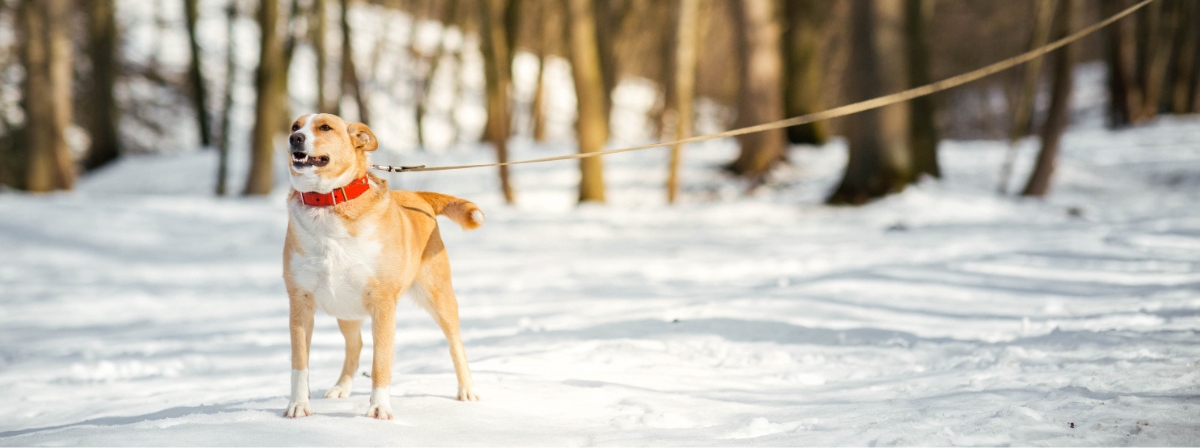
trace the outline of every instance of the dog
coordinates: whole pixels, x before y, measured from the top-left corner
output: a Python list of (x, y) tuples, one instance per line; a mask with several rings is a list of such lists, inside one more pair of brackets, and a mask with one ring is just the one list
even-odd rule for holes
[(374, 353), (371, 375), (372, 389), (367, 416), (391, 420), (390, 388), (396, 306), (405, 293), (432, 315), (446, 337), (458, 382), (457, 400), (478, 401), (460, 335), (457, 301), (452, 287), (449, 260), (435, 216), (444, 214), (467, 231), (481, 226), (485, 216), (474, 203), (452, 196), (427, 192), (390, 191), (386, 182), (368, 172), (367, 152), (379, 148), (375, 136), (365, 124), (348, 122), (332, 114), (309, 114), (294, 121), (289, 138), (291, 190), (287, 200), (289, 219), (283, 253), (284, 278), (290, 302), (290, 333), (292, 356), (291, 396), (285, 416), (295, 418), (312, 415), (307, 366), (315, 312), (318, 308), (335, 317), (346, 342), (344, 366), (337, 383), (324, 394), (326, 398), (348, 398), (363, 346), (360, 329), (364, 319), (370, 318)]

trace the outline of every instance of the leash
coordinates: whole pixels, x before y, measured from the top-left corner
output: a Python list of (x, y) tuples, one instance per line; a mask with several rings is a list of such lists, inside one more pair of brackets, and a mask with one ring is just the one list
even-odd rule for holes
[(1034, 60), (1091, 34), (1137, 11), (1156, 0), (1144, 0), (1108, 18), (1046, 45), (975, 70), (949, 78), (899, 92), (826, 110), (768, 123), (735, 129), (718, 133), (631, 147), (509, 162), (428, 167), (424, 165), (402, 166), (372, 165), (374, 169), (390, 172), (407, 172), (438, 171), (505, 166), (587, 158), (668, 146), (686, 144), (759, 132), (832, 119), (883, 107), (954, 88)]

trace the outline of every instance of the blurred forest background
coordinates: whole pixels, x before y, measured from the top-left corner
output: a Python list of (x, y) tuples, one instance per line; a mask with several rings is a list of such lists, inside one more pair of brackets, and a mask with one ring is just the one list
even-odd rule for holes
[[(505, 162), (512, 139), (575, 145), (583, 152), (769, 122), (875, 97), (962, 73), (1042, 45), (1135, 4), (1134, 0), (866, 0), (113, 0), (0, 0), (0, 185), (36, 192), (71, 189), (77, 178), (130, 154), (162, 153), (199, 147), (220, 153), (215, 194), (266, 195), (276, 183), (272, 167), (291, 119), (306, 112), (330, 112), (371, 125), (389, 151), (444, 151), (482, 140)], [(1037, 135), (1043, 147), (1029, 179), (1010, 179), (1011, 156), (1003, 167), (998, 192), (1040, 196), (1049, 192), (1059, 139), (1071, 118), (1072, 72), (1082, 65), (1106, 73), (1104, 121), (1113, 128), (1135, 125), (1159, 115), (1200, 112), (1200, 1), (1157, 0), (1132, 16), (1040, 60), (954, 90), (846, 118), (739, 137), (740, 154), (722, 168), (753, 188), (772, 184), (772, 170), (787, 162), (788, 145), (822, 145), (834, 135), (844, 136), (851, 152), (841, 183), (827, 196), (831, 204), (860, 204), (900, 190), (925, 176), (940, 177), (936, 148), (941, 139), (1018, 139)], [(581, 159), (580, 201), (605, 201), (603, 159)], [(680, 149), (673, 148), (665, 194), (675, 200)], [(641, 135), (610, 135), (610, 125), (620, 120), (641, 122)], [(249, 157), (247, 177), (231, 179), (229, 158)], [(614, 100), (624, 94), (646, 105), (633, 117)], [(510, 203), (517, 199), (506, 169), (501, 168), (499, 189)], [(554, 90), (553, 72), (571, 80), (571, 88)], [(573, 132), (554, 134), (551, 124), (564, 122)]]

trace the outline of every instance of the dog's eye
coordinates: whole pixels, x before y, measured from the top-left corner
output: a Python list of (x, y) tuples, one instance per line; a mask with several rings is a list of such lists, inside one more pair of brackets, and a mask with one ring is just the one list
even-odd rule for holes
[(331, 131), (332, 129), (330, 126), (326, 124), (327, 125), (323, 125), (318, 128), (322, 131)]
[(295, 132), (299, 130), (300, 126), (297, 124), (293, 124), (293, 125), (291, 128), (292, 131)]

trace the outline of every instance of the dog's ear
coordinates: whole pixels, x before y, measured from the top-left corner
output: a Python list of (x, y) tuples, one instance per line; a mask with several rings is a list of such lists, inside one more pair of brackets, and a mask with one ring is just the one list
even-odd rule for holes
[(347, 131), (351, 140), (354, 145), (355, 149), (366, 151), (375, 151), (378, 147), (378, 143), (373, 133), (368, 126), (362, 123), (348, 123)]

